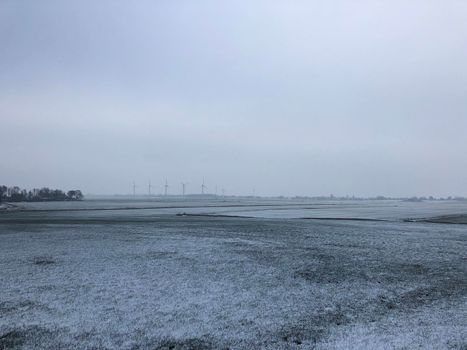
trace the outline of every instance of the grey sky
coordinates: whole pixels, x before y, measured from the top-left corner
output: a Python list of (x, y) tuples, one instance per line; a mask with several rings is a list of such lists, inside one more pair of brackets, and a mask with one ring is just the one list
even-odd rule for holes
[(9, 185), (78, 188), (95, 193), (128, 193), (133, 178), (144, 193), (149, 177), (159, 193), (167, 176), (173, 194), (181, 191), (180, 181), (189, 181), (188, 192), (198, 192), (203, 176), (212, 191), (216, 184), (231, 194), (251, 194), (253, 187), (260, 195), (393, 195), (467, 195), (467, 2), (451, 0), (373, 1), (68, 1), (0, 0), (0, 182)]

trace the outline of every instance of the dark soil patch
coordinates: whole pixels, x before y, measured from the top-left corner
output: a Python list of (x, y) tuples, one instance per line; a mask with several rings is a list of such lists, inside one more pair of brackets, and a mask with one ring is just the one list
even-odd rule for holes
[(182, 340), (167, 340), (163, 342), (159, 345), (154, 348), (156, 350), (208, 350), (217, 349), (217, 347), (214, 347), (211, 342), (201, 339), (195, 338), (190, 339)]
[(51, 265), (56, 263), (56, 262), (52, 257), (48, 256), (38, 256), (33, 259), (33, 264), (38, 265)]
[(442, 300), (462, 297), (467, 295), (467, 281), (459, 279), (441, 279), (433, 282), (433, 284), (425, 287), (420, 287), (394, 296), (382, 295), (378, 299), (380, 311), (377, 314), (384, 314), (392, 310), (409, 310), (424, 306)]
[(1, 335), (0, 336), (0, 350), (7, 350), (22, 348), (40, 348), (48, 341), (53, 338), (53, 333), (46, 329), (41, 327), (35, 326), (29, 326), (31, 327), (16, 328)]
[(0, 302), (0, 314), (15, 312), (21, 309), (29, 309), (36, 306), (37, 305), (33, 302), (29, 300), (22, 300), (24, 301), (14, 302)]
[(422, 306), (426, 304), (429, 304), (438, 300), (447, 299), (467, 295), (467, 280), (449, 279), (447, 280), (440, 280), (436, 282), (437, 283), (427, 287), (421, 287), (405, 293), (399, 296), (394, 299), (395, 304), (403, 308), (412, 308)]
[(24, 344), (25, 340), (24, 332), (16, 330), (14, 330), (1, 335), (0, 336), (0, 350), (15, 349), (20, 347)]
[(308, 318), (303, 320), (299, 325), (294, 325), (282, 330), (279, 334), (282, 341), (299, 345), (305, 342), (315, 344), (323, 340), (327, 335), (331, 328), (347, 324), (350, 322), (349, 318), (344, 315), (344, 313), (339, 310), (320, 313), (322, 314), (312, 315)]
[(150, 259), (155, 259), (168, 258), (175, 255), (176, 254), (175, 252), (159, 251), (150, 251), (146, 253), (145, 256)]

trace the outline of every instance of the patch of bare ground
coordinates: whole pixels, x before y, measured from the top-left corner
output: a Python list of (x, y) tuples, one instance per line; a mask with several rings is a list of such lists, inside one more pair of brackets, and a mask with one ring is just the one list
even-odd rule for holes
[(23, 327), (14, 328), (0, 335), (0, 350), (23, 349), (34, 349), (47, 348), (46, 344), (51, 344), (54, 339), (54, 332), (42, 327), (38, 326), (29, 326)]
[(278, 334), (282, 342), (288, 343), (294, 345), (301, 345), (305, 343), (310, 345), (315, 344), (326, 338), (331, 328), (341, 326), (349, 323), (350, 321), (349, 317), (344, 314), (346, 313), (338, 307), (334, 310), (325, 310), (315, 315), (313, 315), (304, 319), (299, 323), (282, 327)]
[(56, 263), (56, 261), (53, 257), (49, 256), (37, 256), (33, 258), (33, 264), (36, 265), (44, 266), (48, 265), (52, 265)]

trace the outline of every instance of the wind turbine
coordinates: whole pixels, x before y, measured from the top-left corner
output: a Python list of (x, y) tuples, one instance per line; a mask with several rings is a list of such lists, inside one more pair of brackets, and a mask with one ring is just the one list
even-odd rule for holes
[(133, 189), (133, 196), (136, 196), (136, 185), (134, 180), (133, 182), (133, 187), (132, 185)]
[(205, 185), (205, 181), (203, 176), (203, 181), (201, 186), (201, 190), (202, 194), (205, 194), (205, 188), (207, 191), (207, 187)]
[(186, 191), (186, 187), (187, 183), (183, 183), (183, 182), (181, 183), (182, 187), (182, 196), (185, 196)]
[(151, 196), (151, 191), (152, 185), (151, 184), (151, 180), (149, 180), (148, 187), (148, 195)]
[(164, 185), (165, 191), (165, 195), (166, 197), (168, 193), (168, 189), (169, 187), (167, 179), (165, 181), (165, 187)]

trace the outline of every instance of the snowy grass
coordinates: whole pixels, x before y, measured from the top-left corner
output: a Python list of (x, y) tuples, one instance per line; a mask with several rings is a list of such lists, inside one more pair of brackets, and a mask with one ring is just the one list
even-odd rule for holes
[(148, 221), (133, 212), (124, 212), (113, 222), (113, 214), (96, 216), (79, 213), (70, 217), (42, 212), (39, 220), (35, 213), (10, 213), (3, 224), (0, 216), (0, 349), (61, 348), (94, 349), (321, 349), (467, 349), (467, 307), (467, 227), (459, 225), (442, 225), (423, 223), (357, 222), (210, 217), (181, 217), (173, 215), (158, 215)]

